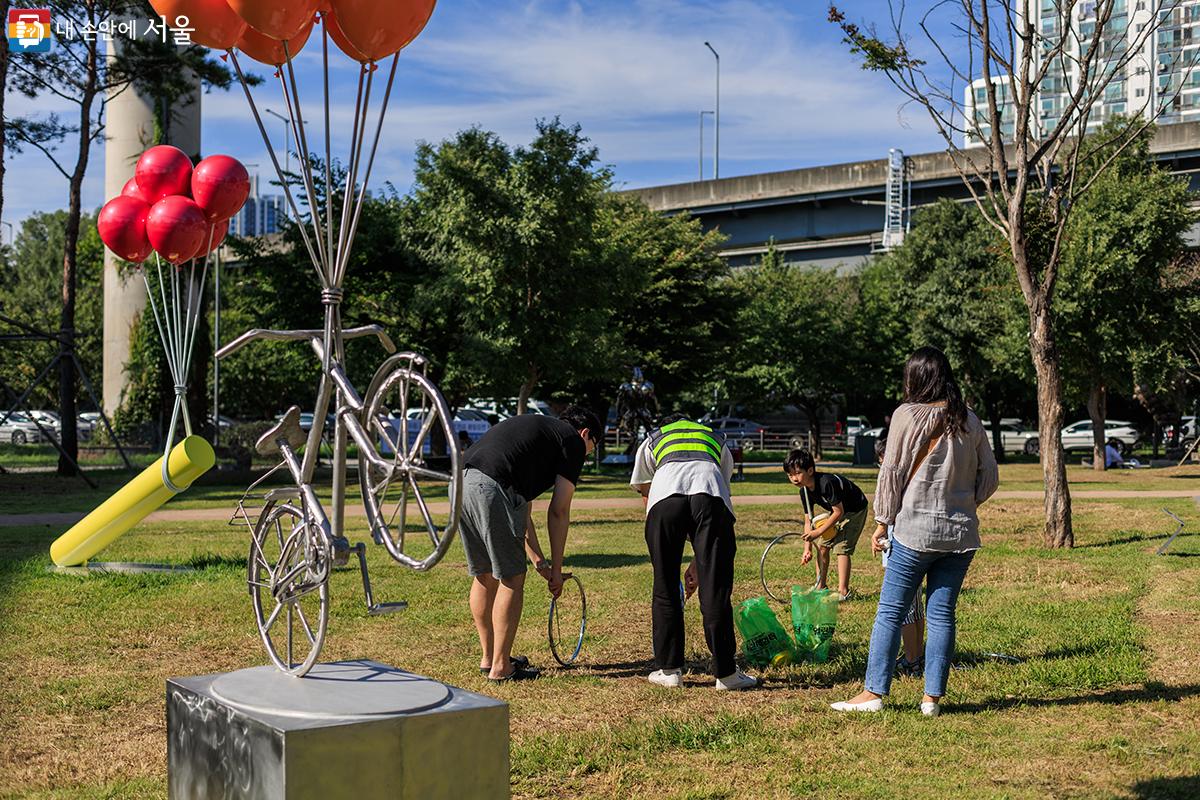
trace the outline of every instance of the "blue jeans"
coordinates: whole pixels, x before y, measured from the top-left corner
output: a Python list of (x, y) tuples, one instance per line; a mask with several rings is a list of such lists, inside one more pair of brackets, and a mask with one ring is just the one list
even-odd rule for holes
[(926, 614), (927, 639), (925, 653), (925, 693), (933, 697), (944, 696), (955, 643), (955, 610), (959, 592), (974, 553), (921, 552), (909, 549), (893, 538), (883, 582), (876, 619), (872, 631), (865, 684), (866, 690), (881, 695), (888, 695), (893, 674), (894, 663), (898, 653), (902, 623), (924, 578), (928, 579)]

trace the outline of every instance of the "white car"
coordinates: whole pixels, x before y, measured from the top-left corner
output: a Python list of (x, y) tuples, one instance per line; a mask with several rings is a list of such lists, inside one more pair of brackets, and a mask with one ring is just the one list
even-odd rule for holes
[(865, 433), (870, 429), (870, 421), (864, 416), (848, 416), (846, 422), (846, 442), (848, 447), (853, 448), (855, 443), (855, 439), (860, 432)]
[(40, 430), (33, 420), (21, 412), (12, 412), (0, 411), (0, 442), (10, 442), (15, 445), (40, 442), (43, 438)]
[[(1065, 451), (1078, 450), (1091, 450), (1093, 446), (1093, 423), (1089, 420), (1081, 420), (1064, 427), (1061, 432), (1062, 446)], [(1106, 420), (1104, 440), (1115, 439), (1120, 443), (1123, 455), (1132, 450), (1141, 439), (1140, 433), (1129, 422), (1116, 420)], [(1025, 452), (1035, 456), (1039, 451), (1039, 443), (1036, 435), (1026, 441)]]

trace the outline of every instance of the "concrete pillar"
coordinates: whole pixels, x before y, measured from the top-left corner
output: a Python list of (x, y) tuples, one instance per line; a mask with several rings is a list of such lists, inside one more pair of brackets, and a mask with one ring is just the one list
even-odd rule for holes
[[(129, 358), (133, 323), (146, 304), (146, 291), (140, 277), (130, 271), (122, 275), (115, 257), (106, 250), (103, 283), (103, 405), (106, 413), (112, 414), (120, 404), (126, 381), (125, 366)], [(105, 200), (117, 196), (133, 173), (138, 156), (154, 143), (155, 117), (151, 101), (130, 87), (108, 98), (105, 152)], [(195, 160), (201, 152), (201, 94), (198, 83), (194, 93), (177, 104), (173, 111), (167, 142), (180, 148)]]

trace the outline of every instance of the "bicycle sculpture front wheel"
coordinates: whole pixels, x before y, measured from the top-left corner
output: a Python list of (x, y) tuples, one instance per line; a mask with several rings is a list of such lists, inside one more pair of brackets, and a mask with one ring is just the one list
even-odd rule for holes
[(461, 506), (462, 469), (460, 447), (448, 406), (437, 387), (425, 376), (425, 359), (413, 353), (399, 353), (386, 360), (376, 374), (365, 396), (362, 422), (376, 449), (359, 453), (359, 477), (367, 518), (375, 542), (385, 544), (393, 558), (416, 571), (430, 570), (444, 556), (457, 529)]
[(304, 676), (317, 660), (325, 638), (328, 619), (328, 581), (331, 563), (329, 544), (320, 527), (302, 509), (289, 504), (275, 505), (268, 503), (260, 516), (251, 539), (248, 569), (249, 590), (260, 635), (269, 656), (279, 669), (295, 676)]

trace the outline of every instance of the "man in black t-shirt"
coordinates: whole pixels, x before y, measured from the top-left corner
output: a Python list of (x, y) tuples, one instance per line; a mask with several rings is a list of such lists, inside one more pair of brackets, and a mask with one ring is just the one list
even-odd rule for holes
[[(829, 563), (831, 553), (837, 557), (839, 600), (849, 599), (850, 587), (851, 559), (867, 518), (868, 504), (866, 496), (858, 486), (842, 475), (816, 471), (814, 458), (807, 450), (797, 449), (790, 452), (784, 462), (784, 469), (790, 482), (801, 489), (801, 499), (804, 510), (804, 528), (805, 550), (801, 563), (811, 561), (813, 543), (817, 545), (817, 588), (826, 588)], [(817, 523), (813, 518), (823, 513), (826, 518)]]
[[(529, 668), (527, 659), (510, 656), (522, 609), (527, 553), (555, 597), (562, 591), (562, 566), (571, 502), (585, 459), (604, 430), (596, 416), (585, 409), (571, 405), (558, 418), (528, 414), (507, 419), (491, 427), (466, 453), (460, 530), (472, 583), (470, 605), (482, 649), (480, 668), (493, 681), (537, 678), (537, 671)], [(546, 519), (552, 557), (547, 561), (540, 546), (531, 513), (533, 499), (553, 488)]]

